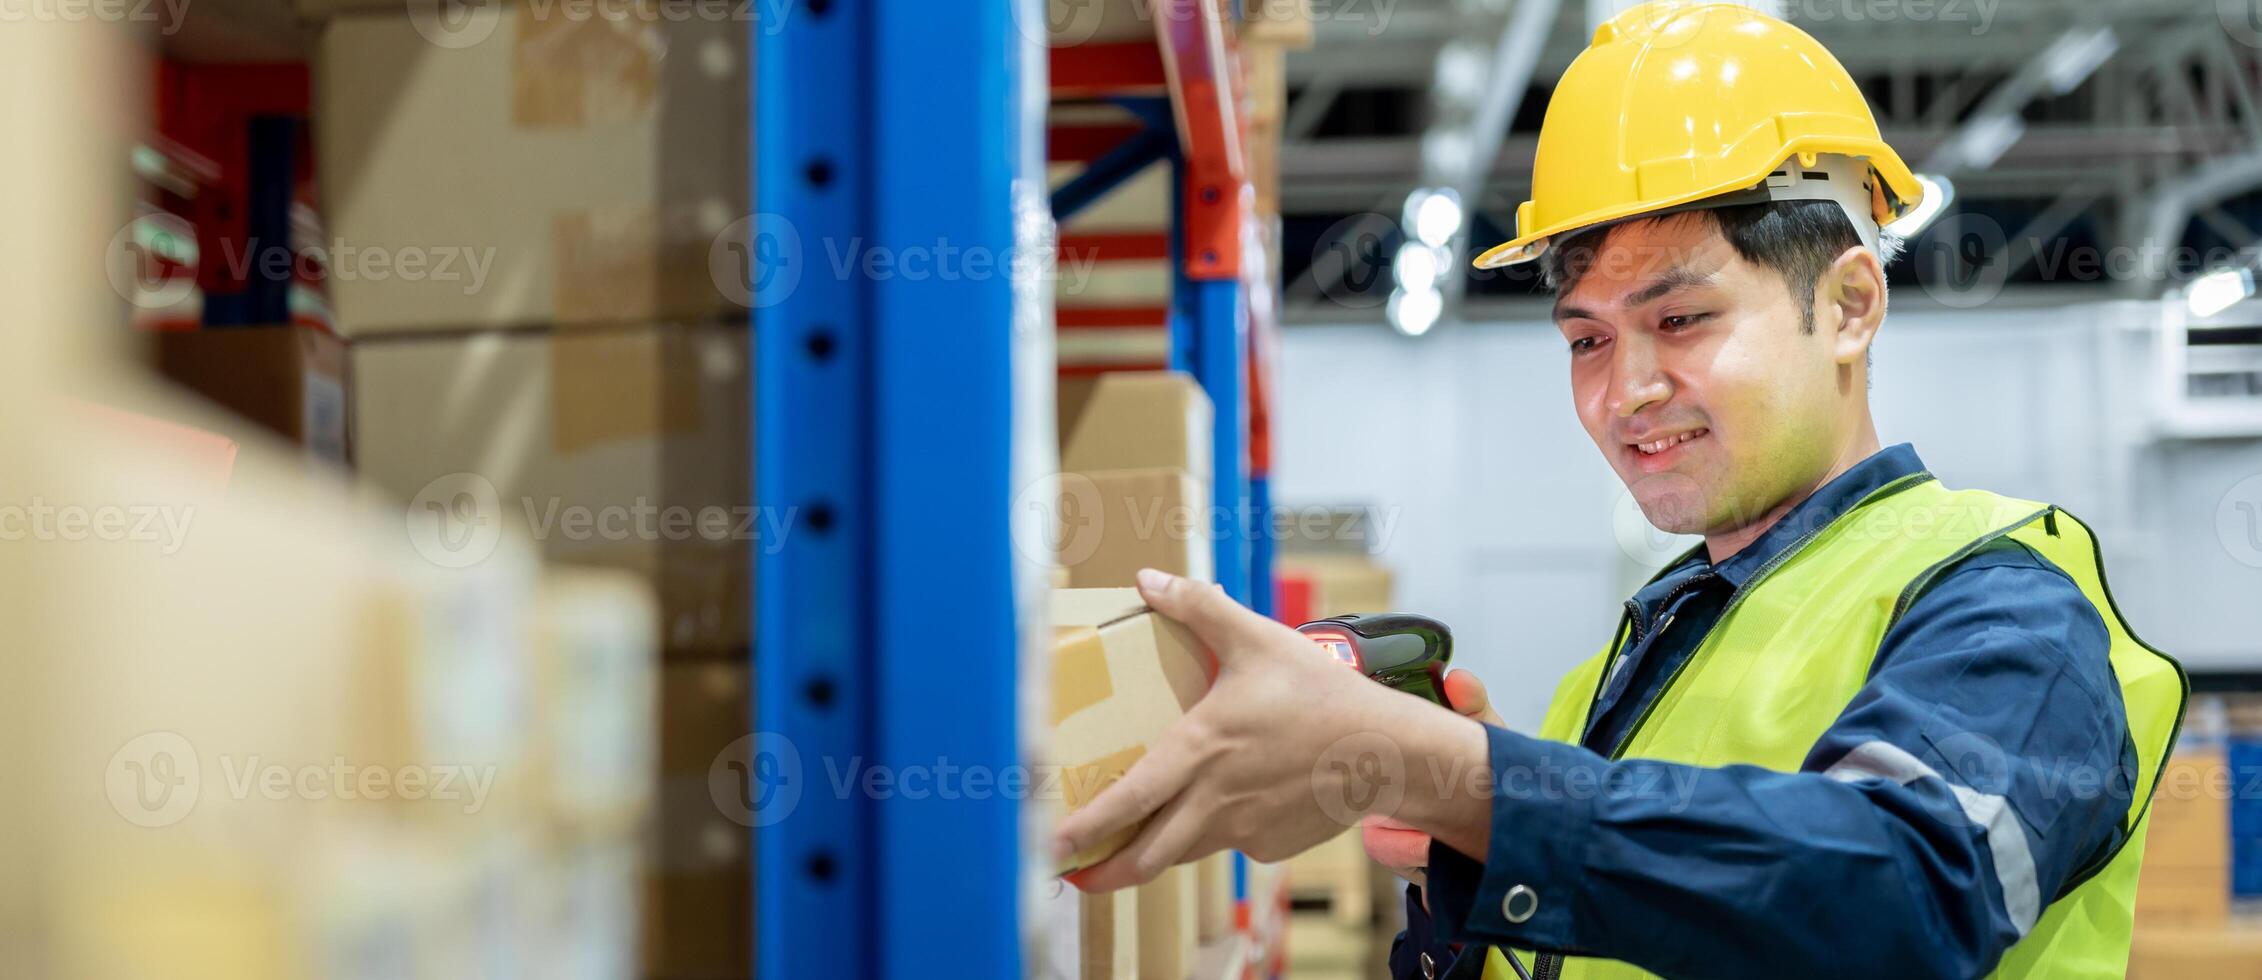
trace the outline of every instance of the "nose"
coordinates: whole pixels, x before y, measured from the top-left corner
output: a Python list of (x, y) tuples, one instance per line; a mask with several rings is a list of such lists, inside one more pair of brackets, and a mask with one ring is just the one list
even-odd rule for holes
[(1662, 369), (1653, 346), (1646, 338), (1621, 336), (1613, 344), (1613, 355), (1609, 410), (1614, 417), (1623, 418), (1632, 416), (1645, 407), (1667, 400), (1672, 392), (1671, 383)]

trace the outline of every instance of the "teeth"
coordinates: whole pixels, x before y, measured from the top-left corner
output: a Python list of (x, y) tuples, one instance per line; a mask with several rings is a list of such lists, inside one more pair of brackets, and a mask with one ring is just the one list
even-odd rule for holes
[(1636, 449), (1645, 455), (1653, 455), (1659, 453), (1672, 446), (1690, 440), (1708, 430), (1700, 429), (1648, 443), (1637, 444)]

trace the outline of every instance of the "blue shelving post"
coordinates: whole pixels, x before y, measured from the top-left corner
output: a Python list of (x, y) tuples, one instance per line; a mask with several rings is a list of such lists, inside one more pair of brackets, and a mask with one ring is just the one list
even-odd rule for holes
[[(777, 21), (756, 24), (756, 221), (744, 255), (757, 335), (756, 500), (787, 518), (784, 536), (757, 549), (756, 728), (761, 731), (751, 769), (769, 803), (755, 812), (758, 976), (769, 977), (1019, 976), (1020, 802), (1004, 792), (941, 792), (951, 773), (986, 767), (994, 778), (1019, 763), (1019, 659), (1009, 526), (1016, 275), (1028, 224), (1014, 221), (1030, 132), (1022, 103), (1037, 53), (1008, 4), (800, 0)], [(833, 775), (888, 770), (893, 785), (876, 792), (860, 779), (838, 792)]]

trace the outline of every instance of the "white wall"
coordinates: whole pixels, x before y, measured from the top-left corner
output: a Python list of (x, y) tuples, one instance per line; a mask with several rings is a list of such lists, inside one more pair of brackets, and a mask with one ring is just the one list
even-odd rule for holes
[[(1461, 326), (1411, 340), (1370, 325), (1302, 326), (1286, 329), (1275, 423), (1274, 497), (1283, 504), (1372, 503), (1396, 518), (1380, 559), (1399, 571), (1399, 606), (1443, 618), (1456, 630), (1456, 662), (1482, 673), (1512, 726), (1535, 728), (1558, 676), (1606, 642), (1622, 602), (1656, 562), (1680, 549), (1647, 526), (1571, 413), (1564, 348), (1552, 326), (1532, 322)], [(2158, 442), (2147, 438), (2148, 335), (2112, 326), (2128, 308), (2095, 303), (2076, 308), (1894, 312), (1877, 346), (1874, 403), (1884, 443), (1912, 442), (1942, 482), (2058, 502), (2099, 530), (2118, 602), (2140, 635), (2194, 667), (2262, 670), (2262, 570), (2237, 561), (2216, 520), (2234, 486), (2262, 471), (2262, 440)]]

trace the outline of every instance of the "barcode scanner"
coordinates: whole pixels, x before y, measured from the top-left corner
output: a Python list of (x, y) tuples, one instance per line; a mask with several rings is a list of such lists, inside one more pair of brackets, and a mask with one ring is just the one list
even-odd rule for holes
[[(1451, 709), (1443, 688), (1453, 646), (1450, 631), (1438, 620), (1410, 613), (1381, 613), (1334, 616), (1302, 624), (1296, 628), (1314, 641), (1327, 655), (1390, 687), (1412, 694)], [(1503, 955), (1520, 978), (1531, 980), (1531, 975), (1514, 954), (1504, 950)]]
[(1444, 689), (1444, 678), (1451, 658), (1451, 632), (1440, 621), (1414, 614), (1393, 612), (1387, 613), (1341, 615), (1309, 622), (1297, 627), (1333, 658), (1388, 686), (1450, 708)]

